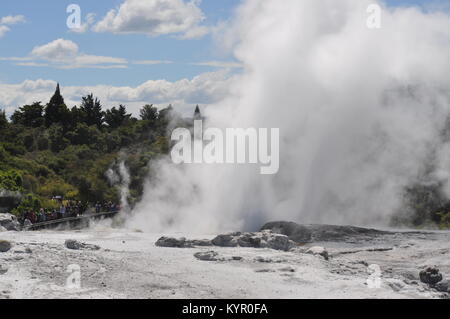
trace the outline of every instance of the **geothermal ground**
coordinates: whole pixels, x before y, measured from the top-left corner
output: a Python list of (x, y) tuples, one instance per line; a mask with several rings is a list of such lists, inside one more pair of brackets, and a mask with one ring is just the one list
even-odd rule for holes
[[(73, 231), (1, 232), (0, 239), (12, 242), (13, 246), (9, 251), (0, 253), (0, 299), (5, 298), (448, 298), (448, 293), (440, 292), (421, 282), (419, 278), (419, 271), (430, 264), (439, 268), (445, 279), (450, 279), (450, 232), (401, 232), (371, 235), (298, 245), (289, 251), (280, 251), (267, 248), (213, 247), (173, 248), (158, 247), (154, 244), (162, 235), (179, 237), (184, 234), (152, 234), (98, 226), (89, 230)], [(80, 265), (80, 288), (66, 286), (67, 278), (71, 275), (69, 265)], [(98, 251), (89, 246), (78, 250), (68, 249), (64, 243), (68, 239), (99, 246)], [(305, 253), (312, 246), (323, 246), (328, 252), (328, 261), (322, 255)], [(206, 261), (193, 257), (195, 253), (215, 251), (213, 261)], [(204, 236), (186, 236), (187, 237), (212, 239), (216, 235)], [(376, 272), (379, 265), (380, 277)]]

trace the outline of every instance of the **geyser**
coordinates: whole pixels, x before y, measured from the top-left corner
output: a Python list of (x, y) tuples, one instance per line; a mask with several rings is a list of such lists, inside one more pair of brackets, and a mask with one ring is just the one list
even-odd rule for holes
[(134, 216), (129, 222), (131, 226), (150, 231), (180, 231), (209, 233), (228, 230), (255, 230), (267, 221), (286, 220), (302, 223), (346, 224), (378, 226), (388, 224), (392, 215), (402, 209), (402, 192), (406, 186), (423, 178), (431, 162), (434, 173), (426, 175), (449, 188), (450, 166), (450, 144), (440, 137), (449, 113), (450, 51), (450, 16), (441, 12), (423, 12), (416, 8), (383, 8), (380, 29), (367, 28), (367, 8), (375, 1), (355, 0), (263, 0), (247, 0), (237, 9), (235, 17), (226, 28), (221, 40), (244, 66), (243, 73), (234, 76), (227, 98), (207, 108), (205, 126), (222, 128), (249, 127), (280, 128), (280, 169), (278, 174), (262, 176), (254, 166), (204, 165), (175, 165), (168, 158), (153, 164), (154, 177), (146, 183), (144, 198), (134, 209)]

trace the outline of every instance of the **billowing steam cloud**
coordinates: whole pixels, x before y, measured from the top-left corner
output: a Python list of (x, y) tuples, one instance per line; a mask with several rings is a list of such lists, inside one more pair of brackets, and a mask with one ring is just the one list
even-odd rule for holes
[[(222, 42), (228, 44), (245, 67), (243, 74), (236, 77), (228, 98), (207, 109), (208, 127), (243, 127), (280, 128), (280, 170), (277, 175), (261, 176), (255, 166), (175, 165), (163, 160), (153, 167), (158, 176), (147, 183), (143, 200), (135, 209), (131, 224), (149, 231), (169, 231), (174, 230), (209, 233), (221, 230), (255, 229), (265, 222), (273, 220), (290, 220), (300, 222), (339, 223), (366, 225), (387, 225), (393, 213), (401, 209), (403, 188), (407, 185), (428, 176), (447, 185), (450, 177), (450, 144), (441, 136), (450, 110), (450, 17), (443, 13), (426, 13), (414, 8), (383, 8), (380, 29), (369, 29), (366, 24), (369, 15), (365, 10), (376, 1), (356, 0), (246, 0), (240, 7)], [(424, 175), (431, 163), (436, 173)]]

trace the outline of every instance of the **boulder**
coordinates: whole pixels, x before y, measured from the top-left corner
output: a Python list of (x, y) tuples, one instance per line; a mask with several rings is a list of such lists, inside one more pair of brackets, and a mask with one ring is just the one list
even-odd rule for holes
[(7, 230), (5, 227), (1, 226), (0, 227), (0, 232), (6, 232)]
[(442, 274), (440, 274), (439, 269), (436, 267), (427, 267), (427, 268), (423, 270), (419, 273), (420, 281), (429, 285), (433, 286), (440, 282), (443, 278)]
[(7, 213), (2, 213), (4, 214), (0, 214), (0, 225), (8, 231), (19, 231), (21, 228), (20, 224), (15, 216), (11, 214)]
[(329, 254), (327, 250), (323, 247), (317, 246), (316, 246), (309, 248), (306, 252), (307, 254), (318, 255), (322, 256), (325, 260), (328, 260), (329, 258)]
[(219, 235), (212, 240), (212, 244), (216, 246), (223, 247), (235, 247), (239, 246), (237, 238), (238, 237), (242, 234), (239, 232), (235, 233), (225, 234)]
[(100, 248), (99, 246), (90, 244), (82, 243), (75, 240), (69, 239), (65, 241), (65, 245), (68, 249), (75, 250), (99, 250)]
[(217, 255), (218, 257), (218, 253), (214, 251), (209, 251), (207, 252), (199, 252), (194, 254), (194, 257), (202, 261), (216, 261), (218, 260)]
[(271, 234), (267, 240), (267, 247), (276, 250), (288, 251), (296, 246), (294, 242), (290, 240), (288, 236), (276, 234)]
[(438, 282), (435, 286), (435, 289), (441, 292), (445, 292), (450, 294), (450, 280), (448, 279)]
[(185, 237), (179, 239), (168, 237), (162, 237), (158, 239), (158, 241), (154, 244), (159, 247), (179, 248), (184, 248), (188, 246), (188, 244)]
[(4, 240), (0, 240), (0, 252), (8, 252), (12, 247), (12, 246), (11, 242)]

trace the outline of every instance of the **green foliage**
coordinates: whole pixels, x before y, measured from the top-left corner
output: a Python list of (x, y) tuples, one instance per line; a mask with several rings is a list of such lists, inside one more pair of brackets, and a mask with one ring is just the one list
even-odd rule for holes
[(42, 126), (44, 123), (44, 107), (40, 102), (36, 102), (32, 104), (20, 107), (17, 111), (15, 111), (11, 118), (13, 124), (20, 124), (29, 127), (34, 127), (34, 128)]
[(82, 97), (82, 103), (80, 108), (81, 112), (80, 114), (84, 122), (89, 126), (95, 125), (99, 128), (101, 127), (104, 121), (104, 113), (102, 110), (102, 106), (100, 102), (96, 97), (95, 100), (92, 94)]
[(22, 191), (23, 189), (22, 185), (23, 183), (22, 177), (20, 173), (18, 171), (14, 170), (7, 170), (5, 171), (0, 171), (0, 189), (5, 190), (14, 191)]
[(139, 120), (132, 117), (123, 105), (109, 109), (103, 112), (101, 102), (91, 94), (82, 98), (81, 106), (73, 107), (69, 110), (66, 106), (58, 85), (53, 96), (45, 106), (38, 102), (20, 107), (11, 117), (11, 122), (7, 121), (4, 112), (0, 112), (0, 188), (19, 192), (24, 196), (13, 212), (19, 214), (31, 209), (44, 208), (53, 208), (56, 204), (50, 199), (54, 196), (61, 196), (65, 198), (92, 202), (103, 201), (119, 201), (119, 190), (115, 185), (111, 185), (106, 176), (106, 172), (120, 160), (124, 160), (130, 171), (131, 178), (130, 191), (131, 202), (137, 202), (142, 194), (144, 181), (148, 173), (148, 162), (169, 151), (168, 128), (174, 109), (170, 106), (160, 111), (150, 103), (141, 109)]
[(105, 121), (109, 128), (114, 129), (118, 128), (128, 122), (131, 118), (131, 114), (127, 114), (125, 106), (121, 105), (120, 105), (118, 109), (114, 107), (109, 110), (108, 109), (105, 113)]

